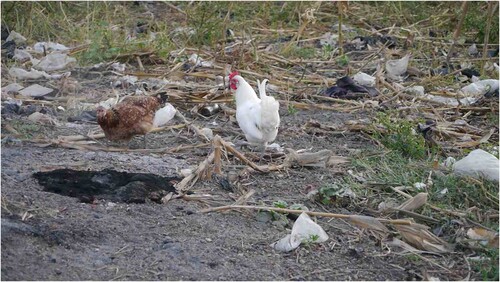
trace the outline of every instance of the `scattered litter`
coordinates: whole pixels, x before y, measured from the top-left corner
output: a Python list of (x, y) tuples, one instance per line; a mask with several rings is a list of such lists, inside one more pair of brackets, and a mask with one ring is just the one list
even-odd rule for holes
[(96, 109), (99, 106), (101, 106), (105, 108), (106, 109), (108, 109), (117, 104), (119, 100), (119, 96), (117, 93), (116, 97), (110, 98), (105, 101), (100, 102), (96, 105)]
[(416, 96), (417, 97), (421, 97), (425, 95), (425, 88), (422, 86), (412, 86), (414, 87), (410, 87), (404, 90), (405, 93)]
[(69, 48), (61, 44), (52, 42), (38, 42), (36, 43), (35, 43), (33, 48), (35, 52), (40, 53), (56, 51), (67, 51), (71, 48)]
[(321, 47), (326, 46), (336, 46), (337, 44), (338, 35), (330, 32), (327, 32), (321, 37), (319, 42)]
[(39, 63), (33, 66), (35, 68), (40, 70), (49, 72), (54, 71), (62, 70), (72, 66), (76, 63), (76, 59), (65, 54), (61, 53), (51, 53), (41, 59)]
[(111, 66), (115, 71), (124, 72), (126, 68), (125, 64), (121, 64), (121, 63), (116, 62), (111, 65)]
[(170, 103), (166, 103), (164, 107), (158, 110), (155, 114), (153, 122), (153, 127), (161, 127), (168, 123), (171, 119), (175, 116), (176, 110)]
[(11, 31), (9, 35), (6, 40), (6, 42), (13, 41), (18, 45), (20, 45), (26, 42), (28, 40), (25, 37), (15, 31)]
[(410, 56), (410, 54), (406, 54), (403, 58), (395, 60), (388, 60), (385, 65), (386, 72), (387, 76), (388, 79), (392, 81), (402, 81), (404, 80), (403, 75), (407, 72)]
[(35, 123), (45, 124), (54, 125), (58, 125), (59, 123), (52, 117), (48, 115), (38, 112), (33, 112), (27, 119)]
[(456, 159), (452, 157), (447, 157), (447, 158), (444, 163), (444, 166), (451, 168), (456, 162)]
[(469, 47), (468, 50), (468, 54), (471, 56), (475, 56), (479, 53), (477, 47), (475, 43)]
[(38, 79), (43, 77), (47, 77), (49, 75), (45, 72), (32, 69), (29, 71), (27, 71), (21, 68), (15, 67), (13, 67), (9, 69), (9, 75), (14, 78), (17, 79), (21, 80), (28, 79)]
[(192, 54), (189, 58), (189, 62), (190, 62), (196, 66), (194, 67), (200, 67), (198, 66), (205, 67), (211, 67), (213, 66), (213, 62), (211, 61), (206, 61), (201, 58), (198, 54)]
[(17, 93), (18, 93), (18, 91), (24, 88), (23, 86), (17, 83), (12, 83), (6, 86), (1, 88), (1, 90), (2, 94)]
[(193, 169), (188, 168), (186, 169), (181, 169), (180, 172), (181, 176), (186, 177), (192, 174), (193, 173)]
[(365, 73), (361, 72), (358, 73), (352, 77), (353, 81), (362, 86), (369, 87), (375, 87), (376, 83), (376, 78)]
[(138, 80), (138, 77), (134, 76), (127, 75), (122, 77), (121, 77), (116, 81), (113, 83), (113, 87), (123, 87), (125, 88), (135, 84)]
[(276, 250), (279, 251), (288, 252), (293, 250), (297, 248), (300, 244), (305, 242), (318, 243), (324, 242), (328, 240), (328, 236), (324, 230), (318, 224), (311, 220), (311, 219), (306, 213), (302, 213), (299, 217), (295, 222), (292, 228), (292, 232), (280, 240), (270, 245)]
[(470, 96), (479, 97), (483, 95), (488, 96), (494, 93), (498, 93), (499, 89), (499, 80), (495, 79), (487, 79), (485, 80), (481, 80), (470, 84), (462, 88), (461, 91), (466, 95)]
[(21, 63), (23, 63), (32, 59), (32, 58), (31, 54), (24, 50), (20, 49), (15, 49), (13, 59)]
[(205, 127), (201, 129), (201, 132), (210, 140), (212, 140), (214, 136), (213, 133), (213, 131), (209, 128)]
[(420, 190), (426, 188), (426, 184), (421, 182), (418, 182), (413, 184), (414, 188), (417, 188), (415, 189)]
[(368, 87), (362, 86), (358, 84), (352, 79), (348, 76), (344, 76), (336, 81), (336, 85), (326, 89), (325, 94), (330, 97), (342, 98), (347, 99), (356, 99), (364, 97), (365, 95), (360, 96), (359, 93), (365, 93), (369, 95), (367, 96), (373, 97), (379, 94), (378, 90), (373, 87)]
[(489, 180), (499, 182), (499, 161), (496, 157), (489, 153), (481, 149), (476, 149), (468, 154), (466, 157), (456, 162), (453, 166), (454, 173), (458, 175), (466, 175), (474, 177), (483, 177)]
[(53, 89), (42, 86), (38, 84), (34, 84), (19, 91), (20, 94), (24, 96), (35, 97), (41, 97), (46, 95), (54, 91)]
[(199, 111), (201, 115), (206, 116), (204, 117), (209, 117), (219, 112), (221, 108), (220, 107), (218, 104), (212, 104), (214, 105), (210, 105), (202, 107)]

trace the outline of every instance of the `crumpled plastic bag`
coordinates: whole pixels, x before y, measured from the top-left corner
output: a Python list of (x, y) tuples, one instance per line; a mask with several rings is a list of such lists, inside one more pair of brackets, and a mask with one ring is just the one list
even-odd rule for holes
[(16, 67), (11, 67), (9, 70), (9, 75), (14, 78), (17, 79), (21, 80), (28, 79), (38, 79), (44, 77), (46, 77), (47, 73), (33, 69), (29, 71), (24, 70), (24, 69)]
[(20, 49), (15, 49), (13, 59), (19, 62), (25, 62), (33, 59), (31, 55), (31, 54), (24, 50)]
[[(293, 250), (297, 248), (302, 242), (310, 241), (315, 243), (319, 243), (327, 241), (329, 237), (323, 229), (311, 219), (307, 213), (302, 213), (299, 217), (295, 222), (293, 226), (291, 234), (286, 236), (280, 240), (270, 245), (276, 250), (279, 251), (288, 252)], [(317, 239), (313, 240), (314, 236)]]
[(9, 35), (6, 40), (6, 42), (13, 41), (18, 45), (20, 45), (26, 42), (28, 40), (25, 37), (18, 33), (14, 31), (11, 31)]
[(407, 72), (410, 56), (410, 54), (406, 54), (403, 58), (395, 60), (388, 60), (385, 65), (386, 73), (388, 79), (392, 81), (403, 81), (403, 75)]
[(76, 63), (76, 59), (65, 54), (61, 53), (51, 53), (41, 59), (39, 63), (33, 66), (35, 68), (40, 70), (49, 72), (52, 71), (62, 70), (71, 66), (75, 64)]
[(198, 54), (193, 54), (189, 57), (189, 61), (197, 67), (201, 66), (202, 67), (211, 67), (213, 66), (213, 62), (211, 61), (206, 61), (201, 58)]
[(52, 42), (38, 42), (36, 43), (35, 43), (33, 48), (35, 52), (40, 53), (44, 53), (44, 48), (46, 52), (59, 51), (67, 51), (71, 49), (61, 44)]
[(481, 149), (476, 149), (468, 154), (466, 157), (460, 160), (453, 164), (453, 170), (455, 174), (460, 175), (466, 175), (471, 176), (476, 178), (481, 177), (494, 181), (499, 182), (499, 168), (500, 164), (498, 159), (493, 155)]
[(19, 91), (20, 90), (24, 88), (25, 87), (17, 83), (12, 83), (8, 85), (1, 88), (1, 93), (4, 94), (14, 93), (18, 93)]
[(41, 97), (46, 95), (54, 91), (53, 89), (42, 86), (38, 84), (34, 84), (19, 91), (19, 94), (30, 97)]
[(464, 95), (477, 97), (483, 95), (488, 96), (496, 92), (498, 92), (499, 88), (499, 80), (495, 79), (484, 79), (486, 80), (481, 80), (470, 84), (462, 88), (461, 89)]
[(160, 127), (166, 124), (175, 116), (176, 110), (170, 103), (166, 103), (164, 107), (158, 110), (155, 114), (153, 121), (153, 127)]
[(362, 86), (369, 87), (375, 87), (376, 83), (376, 78), (367, 74), (362, 72), (359, 72), (351, 78), (357, 83)]

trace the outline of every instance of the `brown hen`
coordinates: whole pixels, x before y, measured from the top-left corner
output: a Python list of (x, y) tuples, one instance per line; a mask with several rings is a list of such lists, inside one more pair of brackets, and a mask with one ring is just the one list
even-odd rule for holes
[(131, 138), (137, 135), (144, 135), (144, 147), (146, 147), (146, 135), (153, 127), (153, 121), (155, 114), (160, 108), (162, 101), (159, 97), (147, 96), (128, 96), (119, 103), (109, 109), (99, 106), (97, 109), (97, 120), (104, 132), (106, 137), (112, 141), (130, 141)]

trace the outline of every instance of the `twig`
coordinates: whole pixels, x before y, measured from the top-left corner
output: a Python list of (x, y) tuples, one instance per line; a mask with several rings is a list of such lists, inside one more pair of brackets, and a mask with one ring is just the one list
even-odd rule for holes
[(453, 41), (449, 51), (448, 52), (446, 59), (446, 65), (449, 65), (450, 61), (451, 55), (453, 52), (454, 47), (458, 38), (460, 34), (462, 25), (466, 16), (468, 9), (468, 1), (463, 1), (461, 8), (462, 10), (461, 16), (455, 30), (453, 37)]
[[(226, 206), (217, 207), (205, 209), (200, 211), (200, 213), (207, 213), (217, 211), (221, 211), (233, 209), (245, 209), (262, 210), (279, 212), (283, 213), (300, 214), (304, 212), (312, 216), (318, 216), (331, 218), (352, 219), (359, 215), (350, 215), (329, 213), (321, 212), (317, 212), (298, 210), (278, 208), (273, 207), (261, 206), (236, 205), (228, 205)], [(413, 225), (414, 223), (409, 220), (405, 220), (397, 219), (399, 220), (394, 220), (379, 218), (373, 218), (379, 222), (397, 225)]]
[[(491, 26), (491, 22), (493, 17), (493, 12), (497, 9), (498, 5), (498, 1), (495, 5), (493, 2), (488, 2), (488, 11), (486, 27), (484, 33), (484, 41), (483, 52), (482, 56), (483, 60), (487, 58), (487, 54), (489, 39), (490, 30)], [(484, 75), (485, 71), (484, 64), (485, 66), (485, 61), (483, 61), (481, 65), (481, 74)]]
[(188, 125), (188, 127), (194, 131), (197, 135), (199, 137), (204, 141), (210, 141), (210, 140), (196, 125), (191, 122), (188, 121), (180, 112), (181, 111), (176, 111), (176, 113), (175, 115), (181, 119), (184, 123)]

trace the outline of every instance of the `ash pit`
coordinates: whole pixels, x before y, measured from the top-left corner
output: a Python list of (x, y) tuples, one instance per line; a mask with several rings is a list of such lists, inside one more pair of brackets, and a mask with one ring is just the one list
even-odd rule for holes
[(162, 197), (171, 192), (177, 193), (173, 185), (182, 179), (175, 177), (165, 177), (153, 174), (145, 173), (137, 173), (121, 172), (109, 169), (105, 169), (100, 171), (81, 171), (69, 169), (59, 169), (45, 172), (37, 172), (33, 174), (34, 178), (44, 187), (44, 191), (77, 198), (84, 203), (92, 203), (96, 200), (105, 200), (113, 202), (136, 203), (145, 203), (149, 201), (160, 203)]

